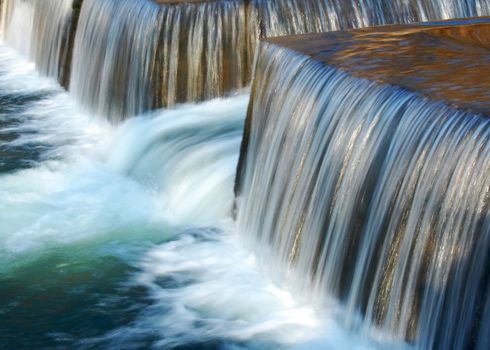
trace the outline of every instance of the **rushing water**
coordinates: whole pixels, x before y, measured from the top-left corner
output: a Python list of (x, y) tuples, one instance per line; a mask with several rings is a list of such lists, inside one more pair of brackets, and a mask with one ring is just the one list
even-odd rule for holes
[[(331, 297), (341, 299), (347, 306), (344, 321), (353, 328), (372, 328), (399, 339), (408, 339), (423, 349), (487, 349), (490, 326), (488, 322), (490, 223), (488, 214), (490, 179), (490, 120), (485, 116), (450, 108), (442, 102), (432, 101), (397, 87), (377, 84), (348, 74), (303, 55), (270, 43), (264, 43), (259, 53), (246, 141), (237, 190), (241, 197), (237, 200), (239, 230), (279, 284), (291, 284), (298, 293), (320, 300)], [(394, 40), (394, 33), (389, 33), (389, 40)]]
[(154, 113), (131, 119), (117, 128), (81, 112), (70, 96), (51, 80), (38, 76), (32, 63), (26, 62), (6, 46), (0, 45), (0, 275), (0, 349), (46, 349), (59, 348), (82, 349), (345, 349), (393, 348), (393, 344), (384, 345), (343, 330), (339, 320), (343, 311), (334, 303), (323, 311), (294, 298), (289, 292), (274, 285), (262, 272), (253, 255), (242, 248), (229, 215), (233, 199), (232, 187), (248, 97), (244, 95)]
[(381, 0), (348, 1), (340, 0), (252, 0), (226, 0), (182, 2), (143, 0), (4, 0), (2, 27), (8, 43), (31, 58), (43, 74), (59, 78), (64, 86), (68, 87), (81, 107), (116, 122), (155, 108), (191, 101), (199, 101), (227, 95), (250, 84), (255, 47), (259, 38), (282, 35), (356, 28), (382, 24), (399, 23), (490, 15), (490, 0), (435, 0), (431, 1)]
[(74, 52), (73, 77), (70, 88), (79, 102), (100, 114), (115, 119), (137, 114), (156, 106), (171, 106), (179, 102), (209, 99), (242, 87), (248, 82), (246, 71), (249, 67), (245, 62), (248, 49), (245, 31), (245, 13), (241, 1), (218, 1), (162, 6), (152, 1), (112, 0), (85, 0), (82, 8)]
[[(477, 115), (453, 110), (393, 88), (383, 88), (306, 61), (283, 50), (264, 47), (259, 54), (258, 77), (251, 112), (254, 117), (239, 182), (238, 229), (258, 258), (240, 246), (230, 214), (233, 203), (232, 189), (248, 98), (245, 94), (148, 114), (155, 107), (213, 98), (247, 85), (257, 37), (367, 26), (375, 24), (490, 14), (489, 1), (436, 0), (432, 1), (215, 1), (159, 5), (149, 0), (84, 0), (80, 11), (80, 0), (3, 0), (2, 5), (2, 36), (13, 49), (0, 44), (0, 347), (7, 349), (35, 348), (194, 349), (299, 349), (488, 348), (490, 317), (487, 247), (490, 239), (488, 214), (489, 121)], [(55, 79), (70, 87), (70, 95), (60, 88)]]

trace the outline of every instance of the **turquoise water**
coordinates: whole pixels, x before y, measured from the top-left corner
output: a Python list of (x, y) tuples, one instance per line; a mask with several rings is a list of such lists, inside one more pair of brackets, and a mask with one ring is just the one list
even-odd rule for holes
[(273, 284), (257, 265), (254, 256), (242, 247), (230, 216), (233, 200), (232, 189), (248, 98), (246, 93), (197, 105), (185, 105), (173, 110), (161, 111), (132, 119), (116, 128), (83, 112), (54, 81), (38, 76), (32, 65), (4, 46), (0, 47), (0, 349), (367, 349), (383, 347), (378, 343), (345, 331), (341, 325), (342, 309), (335, 305), (323, 311), (306, 301), (296, 300), (285, 288)]

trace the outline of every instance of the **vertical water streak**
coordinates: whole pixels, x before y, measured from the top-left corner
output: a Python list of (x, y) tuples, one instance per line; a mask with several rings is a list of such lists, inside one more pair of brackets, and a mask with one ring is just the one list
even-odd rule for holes
[(490, 195), (490, 120), (482, 116), (452, 109), (441, 102), (435, 102), (395, 87), (379, 85), (347, 74), (271, 43), (265, 43), (260, 46), (237, 184), (238, 227), (246, 242), (270, 268), (277, 283), (289, 283), (300, 293), (322, 300), (331, 297), (340, 299), (347, 306), (346, 321), (353, 327), (359, 326), (363, 313), (365, 326), (369, 331), (374, 326), (396, 338), (412, 340), (419, 349), (487, 349), (490, 324), (487, 313), (490, 233), (489, 209)]
[(2, 5), (2, 31), (4, 40), (18, 51), (26, 56), (36, 64), (36, 68), (41, 74), (58, 79), (63, 73), (65, 67), (68, 63), (69, 55), (67, 49), (71, 28), (72, 10), (73, 0), (5, 0)]
[(243, 87), (247, 82), (247, 67), (245, 63), (248, 50), (244, 28), (245, 14), (242, 1), (217, 1), (197, 3), (160, 4), (151, 1), (118, 1), (86, 0), (82, 7), (74, 54), (73, 76), (70, 88), (74, 95), (82, 104), (115, 121), (161, 106), (170, 106), (180, 102), (209, 99)]
[(155, 55), (158, 37), (158, 5), (151, 2), (141, 1), (111, 1), (85, 0), (82, 5), (74, 48), (72, 74), (70, 85), (70, 90), (80, 104), (110, 118), (115, 118), (120, 115), (137, 114), (147, 109), (151, 101), (151, 91), (148, 83)]
[(131, 1), (127, 0), (116, 1), (86, 0), (83, 6), (74, 54), (75, 60), (71, 89), (78, 100), (85, 106), (115, 121), (155, 108), (169, 106), (188, 101), (199, 101), (225, 95), (249, 84), (255, 47), (259, 38), (273, 36), (363, 27), (377, 24), (398, 23), (409, 23), (420, 20), (442, 19), (490, 14), (489, 7), (486, 0), (477, 0), (469, 3), (461, 0), (439, 0), (431, 2), (405, 1), (363, 1), (359, 2), (331, 1), (264, 1), (222, 0), (195, 2), (172, 2), (144, 0)]

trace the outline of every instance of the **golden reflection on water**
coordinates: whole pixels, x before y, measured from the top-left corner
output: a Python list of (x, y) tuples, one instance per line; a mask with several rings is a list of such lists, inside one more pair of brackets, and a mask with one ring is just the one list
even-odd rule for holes
[(467, 109), (490, 115), (490, 21), (485, 23), (469, 24), (450, 26), (389, 26), (352, 31), (310, 35), (301, 37), (275, 38), (270, 40), (311, 56), (316, 59), (327, 63), (356, 76), (366, 78), (388, 84), (396, 85), (448, 103), (455, 107)]

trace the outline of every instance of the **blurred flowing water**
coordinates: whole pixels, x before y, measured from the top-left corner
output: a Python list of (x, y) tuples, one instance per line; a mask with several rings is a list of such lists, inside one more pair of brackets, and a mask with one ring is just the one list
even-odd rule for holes
[[(421, 37), (432, 43), (427, 58), (412, 48), (428, 47), (416, 34), (397, 36), (397, 31), (382, 33), (374, 29), (364, 38), (355, 37), (352, 52), (349, 39), (334, 40), (337, 55), (328, 53), (329, 46), (312, 45), (314, 50), (324, 49), (314, 59), (301, 52), (321, 37), (325, 43), (332, 34), (292, 38), (276, 38), (262, 43), (259, 51), (244, 146), (237, 179), (237, 229), (277, 283), (295, 289), (295, 295), (328, 302), (331, 297), (345, 304), (344, 322), (347, 326), (382, 338), (389, 334), (395, 339), (408, 340), (418, 349), (488, 349), (490, 329), (489, 249), (490, 245), (490, 120), (488, 116), (488, 82), (475, 78), (468, 88), (459, 81), (485, 71), (488, 66), (488, 52), (481, 46), (472, 53), (473, 43), (464, 48), (455, 43), (440, 42), (420, 25)], [(467, 30), (466, 42), (484, 40), (485, 27)], [(400, 76), (393, 85), (384, 82), (394, 76), (388, 71), (391, 62)], [(387, 46), (384, 39), (391, 44), (399, 40), (416, 40), (416, 44)], [(414, 70), (419, 62), (422, 68), (404, 76), (400, 62)], [(356, 50), (359, 43), (369, 45), (371, 50)], [(363, 79), (362, 67), (371, 79)], [(451, 50), (465, 54), (446, 54)], [(436, 26), (435, 33), (445, 37)], [(451, 67), (462, 67), (456, 73)], [(342, 63), (330, 65), (335, 59)], [(373, 56), (362, 60), (361, 55)], [(397, 59), (386, 59), (393, 54)]]
[[(316, 74), (316, 68), (292, 58), (288, 67), (281, 66), (282, 59), (271, 59), (272, 68), (277, 100), (266, 94), (254, 98), (257, 103), (272, 103), (278, 128), (256, 130), (257, 149), (248, 161), (258, 170), (243, 177), (246, 191), (238, 215), (240, 232), (257, 253), (258, 258), (240, 245), (232, 218), (233, 185), (249, 94), (232, 92), (229, 97), (152, 112), (153, 107), (216, 97), (247, 85), (250, 78), (252, 56), (258, 37), (357, 27), (374, 24), (489, 14), (488, 1), (412, 1), (386, 2), (376, 13), (372, 1), (318, 1), (318, 7), (295, 1), (250, 1), (244, 10), (242, 1), (214, 1), (198, 12), (193, 6), (165, 7), (150, 1), (86, 0), (80, 12), (74, 11), (78, 0), (6, 0), (2, 2), (2, 35), (9, 46), (0, 43), (0, 349), (403, 349), (417, 346), (405, 342), (416, 338), (412, 309), (421, 258), (409, 265), (410, 255), (405, 253), (396, 281), (411, 280), (406, 294), (402, 284), (383, 278), (383, 262), (392, 263), (400, 254), (385, 254), (379, 266), (372, 265), (379, 252), (375, 240), (383, 216), (392, 220), (394, 243), (410, 247), (420, 227), (429, 227), (432, 217), (422, 204), (443, 196), (447, 184), (455, 187), (441, 208), (450, 212), (452, 199), (460, 206), (456, 221), (440, 221), (439, 226), (454, 224), (458, 231), (446, 241), (447, 230), (436, 231), (450, 257), (457, 260), (456, 248), (465, 244), (461, 234), (466, 228), (481, 227), (488, 231), (488, 219), (484, 217), (488, 189), (486, 168), (487, 126), (475, 115), (461, 126), (445, 115), (438, 118), (443, 131), (455, 136), (452, 144), (432, 139), (438, 163), (446, 160), (436, 154), (457, 150), (481, 177), (472, 192), (458, 193), (459, 182), (441, 178), (433, 195), (420, 199), (418, 211), (405, 210), (397, 217), (381, 205), (366, 226), (352, 228), (358, 206), (366, 198), (348, 195), (354, 187), (362, 194), (374, 183), (371, 164), (382, 162), (381, 150), (396, 127), (379, 116), (380, 110), (396, 111), (409, 97), (380, 98), (375, 89), (366, 85), (367, 95), (357, 96), (358, 83), (330, 72), (330, 80), (310, 87), (311, 76), (298, 74), (298, 64)], [(286, 90), (291, 76), (298, 76), (298, 86), (324, 100), (336, 123), (318, 113), (318, 123), (306, 124), (305, 111), (316, 111), (313, 100)], [(380, 203), (389, 203), (401, 184), (409, 191), (417, 186), (388, 172), (380, 174), (379, 190), (368, 194)], [(451, 298), (455, 305), (466, 270), (474, 284), (482, 270), (482, 252), (489, 234), (484, 234), (472, 265), (481, 268), (458, 270)], [(415, 174), (421, 165), (409, 166), (404, 150), (426, 136), (422, 131), (405, 144), (395, 143), (388, 156)], [(360, 242), (364, 249), (354, 270), (348, 234), (361, 233), (361, 228), (371, 232)], [(312, 158), (282, 157), (283, 140), (298, 136), (297, 142), (285, 144), (287, 149), (318, 147)], [(418, 104), (419, 118), (404, 118), (406, 128), (430, 122), (424, 116), (436, 107)], [(444, 319), (427, 307), (427, 320), (436, 315), (446, 334), (451, 334), (459, 314)], [(295, 134), (318, 127), (334, 136), (335, 148), (327, 148), (329, 138)], [(433, 286), (444, 283), (448, 269), (431, 269)], [(490, 325), (490, 303), (478, 301), (482, 309), (479, 322)], [(308, 162), (310, 172), (289, 181), (292, 166), (302, 167)], [(331, 199), (334, 227), (325, 225), (323, 208)], [(436, 293), (425, 293), (424, 305), (444, 307)], [(466, 185), (472, 181), (456, 163), (447, 163)], [(461, 328), (470, 329), (473, 309), (460, 308), (465, 317)], [(428, 326), (422, 346), (431, 347), (436, 330)], [(489, 344), (488, 334), (476, 329), (474, 344)], [(365, 287), (366, 275), (376, 273), (380, 288)], [(421, 176), (428, 187), (436, 177), (428, 165)], [(308, 290), (304, 299), (288, 292), (290, 285)], [(431, 256), (430, 266), (444, 265), (445, 253)], [(405, 241), (394, 233), (408, 222), (410, 231)], [(311, 291), (321, 294), (320, 306), (311, 303)], [(420, 245), (430, 240), (428, 228), (421, 231)], [(475, 215), (467, 220), (463, 205), (470, 205)], [(340, 98), (321, 91), (326, 85), (332, 93), (349, 92)], [(474, 305), (475, 294), (470, 294), (461, 306)], [(73, 14), (81, 15), (75, 39)], [(374, 337), (369, 331), (373, 318), (379, 324)], [(55, 79), (70, 87), (70, 94), (63, 91)], [(467, 136), (467, 129), (479, 131), (478, 138)], [(351, 105), (336, 104), (347, 98), (355, 100)], [(318, 237), (319, 227), (327, 228), (325, 237)], [(382, 298), (393, 292), (393, 303)], [(349, 139), (346, 134), (359, 136), (359, 142)], [(336, 173), (346, 180), (337, 185)], [(311, 187), (316, 177), (325, 181)], [(297, 112), (289, 125), (288, 113)], [(72, 77), (65, 76), (73, 62)], [(312, 198), (319, 206), (305, 203)], [(280, 199), (291, 194), (291, 202)]]
[(230, 215), (233, 198), (233, 183), (248, 98), (245, 94), (136, 117), (117, 127), (83, 113), (66, 93), (54, 81), (39, 76), (33, 65), (2, 44), (0, 50), (0, 343), (1, 349), (109, 349), (309, 349), (376, 348), (381, 346), (342, 329), (338, 320), (342, 312), (334, 303), (327, 313), (319, 314), (312, 305), (297, 300), (288, 292), (275, 286), (261, 271), (253, 256), (238, 243)]
[(296, 34), (342, 30), (395, 23), (409, 23), (490, 15), (490, 0), (374, 0), (351, 1), (341, 0), (229, 0), (195, 1), (141, 0), (3, 0), (2, 5), (2, 33), (7, 42), (35, 62), (38, 70), (46, 75), (58, 78), (70, 91), (81, 107), (116, 123), (155, 108), (173, 106), (179, 103), (201, 101), (227, 95), (249, 85), (252, 78), (254, 53), (260, 38)]

